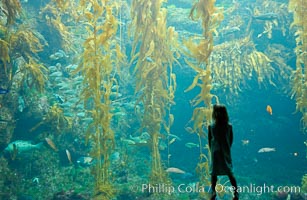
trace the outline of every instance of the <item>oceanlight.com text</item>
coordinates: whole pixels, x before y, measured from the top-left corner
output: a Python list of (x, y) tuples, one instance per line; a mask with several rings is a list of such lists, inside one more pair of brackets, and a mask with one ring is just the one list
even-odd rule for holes
[[(139, 191), (149, 193), (163, 193), (167, 194), (180, 193), (208, 193), (212, 191), (209, 186), (204, 186), (199, 183), (191, 184), (193, 185), (187, 184), (180, 184), (175, 186), (171, 184), (166, 184), (162, 183), (160, 184), (143, 184), (139, 186), (131, 186), (130, 189), (134, 191)], [(252, 193), (257, 195), (261, 195), (267, 193), (283, 192), (288, 193), (300, 193), (302, 189), (298, 186), (280, 186), (268, 185), (264, 183), (263, 185), (257, 185), (252, 183), (248, 185), (239, 185), (236, 190), (240, 193)], [(230, 186), (226, 183), (222, 184), (217, 184), (215, 189), (217, 193), (229, 193), (234, 192), (235, 188)]]
[[(248, 185), (239, 185), (236, 190), (240, 193), (255, 193), (253, 194), (261, 195), (265, 193), (272, 193), (276, 192), (291, 193), (299, 193), (302, 191), (301, 190), (300, 186), (281, 186), (267, 185), (264, 183), (263, 185), (259, 185), (253, 184), (252, 183)], [(227, 186), (224, 184), (217, 184), (216, 188), (216, 192), (219, 193), (230, 192), (234, 192), (235, 190), (236, 189), (232, 186)]]

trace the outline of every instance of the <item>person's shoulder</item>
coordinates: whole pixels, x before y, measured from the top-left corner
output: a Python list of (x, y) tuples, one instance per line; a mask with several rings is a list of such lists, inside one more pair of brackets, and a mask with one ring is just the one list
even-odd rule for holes
[(230, 123), (228, 123), (228, 127), (232, 129), (232, 124)]

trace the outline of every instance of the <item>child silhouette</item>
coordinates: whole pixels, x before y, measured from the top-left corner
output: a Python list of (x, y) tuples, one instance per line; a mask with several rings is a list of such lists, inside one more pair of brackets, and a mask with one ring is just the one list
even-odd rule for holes
[(209, 146), (211, 154), (211, 183), (212, 193), (211, 200), (215, 200), (216, 196), (216, 192), (215, 188), (217, 183), (217, 175), (227, 175), (233, 187), (234, 191), (234, 196), (233, 200), (239, 200), (239, 195), (237, 191), (237, 185), (236, 180), (233, 174), (232, 167), (231, 151), (231, 147), (233, 142), (233, 136), (232, 125), (229, 124), (229, 119), (226, 107), (223, 105), (214, 105), (213, 108), (212, 116), (214, 123), (208, 126), (208, 138)]

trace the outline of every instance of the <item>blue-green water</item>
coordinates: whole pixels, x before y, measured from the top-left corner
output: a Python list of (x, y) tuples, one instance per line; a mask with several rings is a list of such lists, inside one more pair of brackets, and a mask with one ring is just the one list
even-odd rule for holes
[[(35, 0), (20, 1), (21, 9), (11, 23), (7, 23), (10, 9), (17, 7), (19, 1), (15, 0), (10, 5), (5, 1), (0, 2), (0, 73), (0, 147), (1, 153), (0, 164), (0, 199), (95, 199), (95, 167), (99, 164), (93, 152), (95, 145), (93, 137), (88, 139), (88, 134), (95, 134), (90, 125), (93, 120), (93, 98), (83, 99), (85, 95), (84, 90), (88, 83), (81, 71), (76, 70), (83, 61), (80, 56), (85, 49), (84, 41), (87, 37), (84, 24), (64, 2)], [(302, 119), (303, 113), (297, 109), (296, 97), (293, 93), (293, 72), (296, 68), (296, 28), (289, 29), (293, 19), (293, 13), (289, 13), (287, 1), (239, 1), (222, 0), (215, 3), (218, 8), (224, 7), (224, 19), (213, 34), (214, 47), (208, 63), (203, 65), (204, 69), (211, 67), (211, 93), (217, 96), (220, 103), (226, 105), (234, 133), (232, 156), (235, 176), (241, 189), (240, 199), (306, 199), (302, 178), (307, 173), (306, 146), (306, 131)], [(163, 2), (162, 7), (167, 9), (166, 26), (173, 26), (178, 33), (178, 47), (180, 56), (173, 67), (173, 72), (176, 76), (176, 87), (174, 103), (169, 109), (175, 118), (169, 134), (162, 127), (158, 143), (163, 171), (171, 182), (162, 182), (151, 185), (150, 176), (152, 161), (150, 133), (148, 133), (142, 121), (145, 117), (144, 104), (140, 100), (144, 88), (136, 92), (137, 78), (135, 71), (137, 60), (132, 61), (133, 38), (129, 34), (131, 30), (131, 17), (136, 10), (131, 10), (131, 1), (117, 1), (119, 8), (115, 15), (120, 22), (111, 48), (118, 44), (127, 57), (125, 62), (120, 63), (119, 69), (112, 63), (112, 74), (117, 85), (111, 88), (111, 128), (114, 133), (115, 147), (111, 150), (109, 159), (110, 163), (108, 171), (112, 185), (117, 192), (112, 199), (201, 199), (200, 192), (210, 193), (210, 185), (201, 183), (200, 176), (195, 170), (199, 161), (200, 150), (206, 154), (207, 137), (201, 137), (202, 145), (199, 149), (199, 138), (196, 133), (190, 133), (193, 126), (192, 118), (194, 109), (204, 104), (193, 106), (191, 102), (200, 92), (199, 86), (185, 93), (197, 74), (186, 61), (197, 63), (188, 53), (183, 41), (193, 36), (201, 38), (202, 28), (200, 21), (194, 22), (188, 17), (193, 4), (189, 0)], [(247, 62), (253, 52), (261, 52), (270, 59), (269, 65), (258, 66), (260, 72)], [(40, 69), (45, 79), (41, 89), (39, 85), (39, 73), (35, 74), (27, 66), (35, 66), (30, 59), (39, 64), (35, 69)], [(227, 191), (226, 194), (220, 193), (217, 199), (232, 199), (231, 192)], [(259, 16), (272, 12), (276, 18), (259, 20)], [(184, 173), (165, 173), (171, 166), (184, 171)], [(102, 94), (107, 91), (101, 80), (101, 101), (106, 102)], [(220, 177), (220, 184), (229, 185), (227, 177)], [(262, 148), (273, 148), (270, 152), (257, 152)], [(276, 192), (279, 186), (288, 189), (284, 192)], [(145, 60), (150, 63), (156, 62), (149, 55)], [(56, 25), (59, 18), (66, 29)], [(266, 67), (272, 69), (272, 73), (262, 70)], [(267, 110), (268, 104), (272, 109), (271, 115)], [(135, 51), (140, 51), (140, 40)], [(77, 1), (66, 1), (68, 6), (72, 3)], [(39, 47), (38, 42), (44, 47), (37, 51)], [(87, 11), (92, 12), (90, 3)], [(300, 191), (289, 190), (298, 187)], [(205, 124), (202, 129), (207, 133)], [(201, 188), (194, 189), (199, 183)], [(275, 190), (268, 190), (272, 185)], [(9, 59), (5, 54), (7, 48)], [(246, 44), (244, 38), (249, 38)], [(236, 72), (240, 67), (241, 73)], [(169, 118), (163, 115), (164, 120)]]

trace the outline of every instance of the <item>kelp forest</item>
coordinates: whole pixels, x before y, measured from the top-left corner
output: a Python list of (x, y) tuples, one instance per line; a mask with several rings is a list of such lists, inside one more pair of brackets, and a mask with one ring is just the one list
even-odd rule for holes
[[(307, 191), (307, 171), (302, 168), (307, 162), (307, 69), (307, 27), (306, 16), (307, 4), (302, 0), (241, 0), (71, 0), (0, 0), (0, 194), (0, 199), (95, 199), (99, 200), (126, 199), (209, 199), (211, 190), (210, 167), (211, 162), (207, 128), (212, 122), (213, 104), (223, 104), (228, 107), (231, 121), (234, 127), (234, 163), (239, 185), (268, 183), (275, 185), (287, 184), (301, 187), (299, 192), (276, 192), (260, 195), (254, 192), (242, 192), (241, 197), (247, 199), (305, 199)], [(218, 192), (218, 199), (232, 199), (231, 191)], [(277, 168), (281, 162), (290, 163), (279, 171), (269, 171)], [(221, 187), (231, 184), (220, 178), (218, 183)], [(295, 139), (289, 145), (289, 133)], [(261, 147), (271, 150), (262, 154)]]

